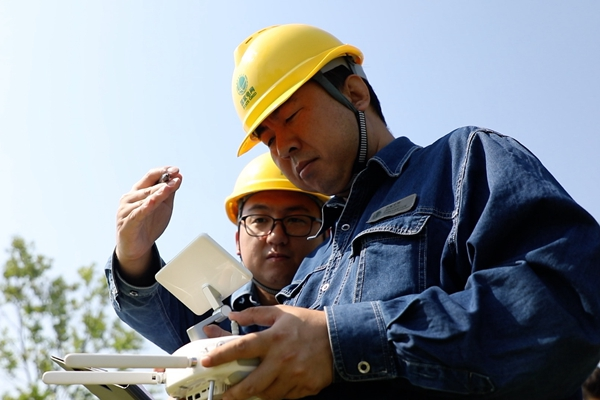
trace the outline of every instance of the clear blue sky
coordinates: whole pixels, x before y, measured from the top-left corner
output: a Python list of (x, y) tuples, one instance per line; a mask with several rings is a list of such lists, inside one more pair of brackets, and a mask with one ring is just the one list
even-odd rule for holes
[(394, 135), (407, 137), (424, 146), (461, 125), (481, 125), (514, 137), (532, 150), (578, 202), (600, 220), (600, 136), (598, 130), (600, 109), (600, 1), (511, 0), (413, 1), (253, 1), (50, 1), (0, 0), (0, 170), (3, 182), (0, 198), (0, 262), (4, 262), (11, 237), (17, 234), (36, 244), (37, 251), (54, 259), (56, 273), (71, 274), (80, 266), (95, 263), (100, 271), (114, 247), (115, 215), (119, 199), (150, 167), (177, 164), (185, 176), (170, 227), (157, 244), (167, 261), (201, 232), (206, 232), (234, 253), (234, 227), (226, 218), (223, 202), (243, 165), (265, 150), (261, 146), (240, 158), (234, 157), (243, 133), (231, 101), (230, 87), (234, 48), (251, 33), (268, 25), (296, 22), (314, 24), (365, 52), (365, 70), (382, 103), (384, 114)]

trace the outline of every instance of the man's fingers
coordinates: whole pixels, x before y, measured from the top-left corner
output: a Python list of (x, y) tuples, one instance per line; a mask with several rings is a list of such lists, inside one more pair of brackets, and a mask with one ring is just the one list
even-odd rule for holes
[(121, 199), (119, 208), (117, 212), (117, 218), (121, 219), (129, 217), (133, 210), (140, 209), (141, 213), (151, 212), (162, 203), (165, 203), (171, 207), (172, 207), (174, 193), (178, 188), (181, 182), (179, 178), (175, 178), (165, 185), (151, 187), (130, 192), (123, 196)]
[(153, 197), (149, 197), (147, 198), (130, 203), (123, 203), (119, 208), (117, 214), (117, 228), (119, 231), (124, 224), (130, 224), (135, 221), (142, 222), (147, 215), (152, 213), (161, 203), (155, 200), (158, 200)]
[(325, 313), (317, 310), (311, 310), (281, 305), (251, 308), (237, 313), (230, 313), (229, 318), (243, 325), (252, 324), (270, 326), (266, 330), (246, 335), (212, 350), (201, 362), (204, 367), (212, 367), (238, 359), (249, 358), (258, 358), (260, 362), (259, 366), (243, 380), (226, 391), (224, 399), (232, 400), (243, 399), (254, 396), (266, 399), (299, 398), (317, 393), (332, 382), (333, 360), (330, 346)]
[(239, 338), (228, 342), (210, 351), (208, 355), (203, 358), (201, 362), (204, 367), (212, 367), (239, 359), (248, 358), (254, 358), (265, 352), (264, 351), (263, 341), (258, 338), (256, 333), (250, 333)]
[(241, 325), (246, 326), (253, 325), (268, 326), (272, 326), (275, 322), (283, 313), (278, 308), (278, 306), (260, 306), (258, 307), (252, 307), (240, 312), (231, 312), (229, 316), (230, 319), (237, 322)]
[[(269, 387), (270, 390), (277, 376), (276, 371), (273, 370), (275, 366), (274, 363), (262, 363), (264, 364), (259, 364), (257, 368), (243, 380), (227, 390), (224, 395), (223, 400), (241, 400), (250, 398), (259, 394)], [(283, 398), (281, 397), (265, 397), (266, 399), (271, 398)]]
[(129, 192), (125, 194), (121, 197), (120, 204), (124, 204), (138, 202), (136, 201), (144, 200), (152, 196), (160, 196), (164, 194), (167, 196), (171, 194), (178, 189), (181, 183), (181, 178), (177, 177), (173, 177), (167, 183), (163, 184), (158, 184), (151, 186), (137, 189), (133, 189)]
[[(309, 370), (315, 369), (311, 366), (295, 365), (297, 352), (292, 351), (288, 353), (278, 354), (261, 361), (257, 368), (243, 380), (226, 391), (224, 400), (238, 400), (245, 399), (256, 396), (262, 399), (291, 399), (304, 397), (318, 393), (326, 384), (317, 380), (313, 382), (305, 382), (310, 375)], [(285, 369), (287, 373), (281, 375)]]
[(209, 337), (207, 338), (213, 338), (225, 336), (231, 336), (231, 333), (219, 327), (220, 326), (213, 324), (212, 324), (205, 326), (203, 329), (204, 333)]
[(132, 186), (132, 191), (135, 191), (146, 188), (156, 185), (158, 181), (163, 173), (167, 172), (168, 168), (162, 167), (160, 168), (155, 168), (150, 170), (137, 182)]
[[(261, 399), (291, 399), (300, 398), (316, 394), (320, 391), (320, 389), (310, 390), (301, 383), (294, 383), (294, 377), (290, 387), (290, 381), (286, 379), (281, 379), (278, 375), (281, 365), (270, 362), (260, 364), (250, 375), (240, 382), (227, 390), (224, 395), (223, 400), (238, 400), (247, 399), (255, 396)], [(298, 381), (304, 377), (298, 376)]]
[(163, 174), (168, 173), (171, 179), (176, 178), (182, 179), (181, 175), (178, 167), (169, 166), (165, 167), (155, 168), (147, 172), (142, 179), (141, 179), (133, 185), (132, 190), (137, 190), (150, 187), (156, 185)]
[(138, 217), (135, 214), (135, 210), (139, 209), (142, 204), (144, 200), (140, 200), (133, 202), (127, 202), (121, 203), (117, 211), (117, 221), (120, 221), (126, 218), (134, 219)]

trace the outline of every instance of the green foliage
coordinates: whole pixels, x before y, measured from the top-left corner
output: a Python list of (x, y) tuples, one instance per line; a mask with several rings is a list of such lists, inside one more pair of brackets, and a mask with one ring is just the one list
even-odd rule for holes
[(3, 277), (0, 281), (0, 375), (5, 375), (0, 380), (9, 378), (15, 383), (13, 391), (1, 393), (6, 387), (0, 388), (1, 400), (19, 400), (96, 399), (93, 395), (80, 385), (70, 386), (45, 385), (41, 381), (42, 372), (58, 369), (51, 360), (50, 355), (62, 356), (74, 352), (138, 352), (144, 343), (142, 337), (122, 324), (111, 311), (104, 276), (97, 273), (95, 265), (80, 267), (74, 275), (76, 282), (68, 282), (62, 277), (51, 277), (52, 260), (34, 253), (34, 244), (27, 244), (21, 237), (14, 237), (9, 252), (9, 258), (2, 271)]

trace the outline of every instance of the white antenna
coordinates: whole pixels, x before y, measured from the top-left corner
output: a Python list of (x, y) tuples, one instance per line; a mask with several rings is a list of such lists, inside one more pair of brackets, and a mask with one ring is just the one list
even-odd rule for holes
[(172, 397), (190, 400), (213, 400), (214, 395), (220, 397), (229, 387), (239, 382), (255, 369), (260, 359), (240, 359), (211, 368), (204, 368), (198, 361), (211, 350), (239, 337), (232, 321), (232, 331), (235, 335), (208, 339), (202, 330), (204, 326), (214, 322), (218, 323), (224, 321), (232, 310), (222, 303), (223, 296), (228, 296), (252, 279), (252, 274), (205, 233), (197, 238), (156, 274), (156, 280), (195, 313), (199, 316), (212, 307), (213, 315), (188, 329), (187, 333), (191, 341), (170, 355), (116, 355), (73, 353), (65, 356), (64, 365), (70, 368), (164, 368), (165, 372), (142, 372), (120, 371), (109, 372), (101, 370), (83, 371), (52, 371), (44, 373), (42, 379), (44, 383), (65, 385), (72, 384), (98, 385), (121, 384), (165, 384), (167, 393)]
[(154, 372), (137, 372), (123, 371), (113, 372), (91, 371), (48, 371), (43, 374), (42, 379), (45, 384), (70, 385), (74, 384), (93, 385), (102, 385), (117, 384), (121, 385), (138, 384), (160, 384), (165, 383), (165, 378), (164, 373)]
[(189, 399), (211, 400), (216, 396), (220, 396), (231, 386), (239, 382), (255, 369), (259, 363), (259, 359), (243, 359), (237, 360), (211, 368), (205, 368), (197, 361), (213, 349), (240, 337), (231, 335), (215, 338), (192, 341), (174, 352), (172, 356), (116, 355), (72, 353), (65, 357), (65, 365), (71, 368), (90, 367), (139, 368), (166, 368), (164, 372), (142, 372), (120, 371), (109, 372), (100, 370), (86, 371), (53, 371), (45, 372), (42, 378), (44, 383), (65, 385), (76, 384), (90, 385), (95, 384), (119, 384), (123, 385), (134, 384), (166, 384), (166, 391), (171, 397)]
[(106, 354), (72, 353), (66, 356), (64, 362), (67, 366), (75, 368), (97, 367), (102, 368), (147, 368), (150, 364), (154, 368), (183, 368), (194, 367), (197, 363), (197, 359), (192, 357), (165, 355), (134, 355), (118, 354), (114, 355)]

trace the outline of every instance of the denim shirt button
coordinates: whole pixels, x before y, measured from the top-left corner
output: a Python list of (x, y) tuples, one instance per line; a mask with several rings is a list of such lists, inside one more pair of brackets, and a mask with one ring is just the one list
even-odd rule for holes
[(129, 293), (131, 296), (136, 297), (138, 296), (138, 292), (134, 290), (131, 290)]
[(324, 292), (325, 291), (329, 288), (330, 285), (328, 284), (330, 283), (326, 283), (322, 285), (320, 289), (320, 290)]
[(350, 229), (350, 225), (348, 224), (344, 224), (341, 226), (341, 230), (344, 231), (348, 231)]
[(358, 371), (363, 374), (367, 374), (370, 370), (370, 365), (369, 363), (365, 361), (362, 361), (358, 363)]

